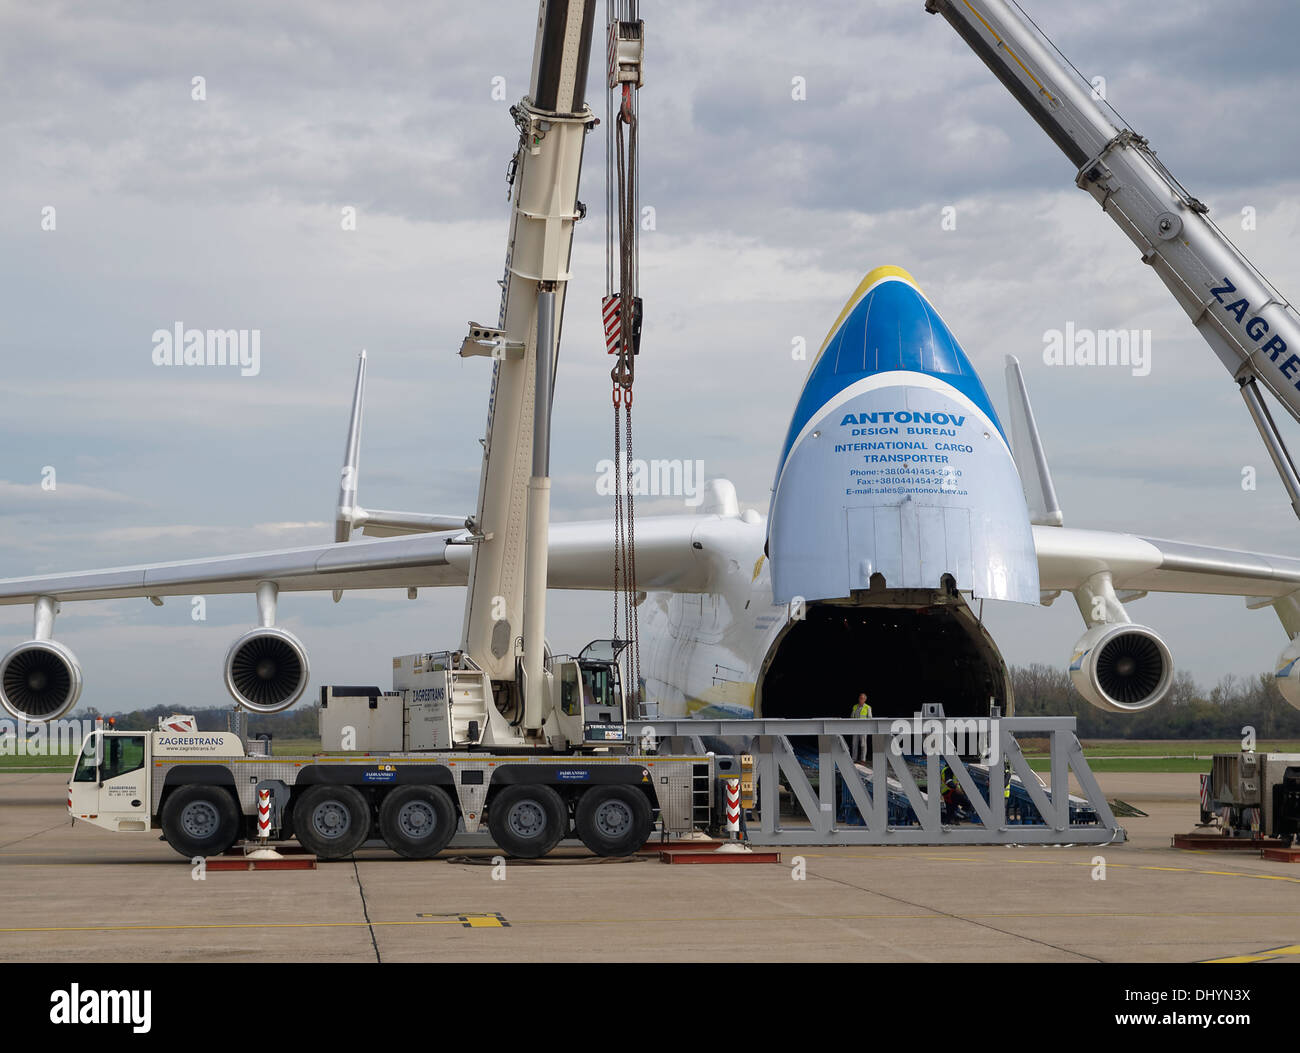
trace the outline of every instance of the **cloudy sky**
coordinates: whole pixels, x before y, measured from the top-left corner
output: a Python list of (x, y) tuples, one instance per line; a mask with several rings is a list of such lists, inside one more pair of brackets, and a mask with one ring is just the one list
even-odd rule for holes
[[(0, 9), (0, 357), (0, 575), (9, 576), (316, 543), (329, 538), (356, 352), (371, 355), (360, 498), (371, 506), (465, 514), (475, 499), (489, 366), (455, 356), (468, 319), (495, 320), (508, 216), (505, 169), (517, 138), (506, 110), (527, 88), (537, 2), (352, 4), (333, 2), (66, 5), (9, 0)], [(789, 354), (796, 336), (816, 347), (863, 273), (884, 262), (911, 270), (962, 342), (1001, 408), (1003, 355), (1021, 356), (1068, 523), (1295, 555), (1300, 531), (1233, 384), (1133, 247), (1073, 184), (1071, 166), (942, 20), (924, 14), (922, 0), (647, 3), (647, 83), (641, 94), (643, 203), (655, 209), (656, 229), (643, 235), (644, 352), (638, 370), (637, 451), (642, 457), (703, 459), (707, 475), (732, 478), (744, 502), (765, 512), (776, 456), (807, 366)], [(1104, 75), (1109, 98), (1280, 290), (1300, 290), (1300, 189), (1292, 54), (1300, 13), (1287, 1), (1026, 3), (1029, 11), (1087, 76)], [(218, 673), (228, 642), (255, 620), (252, 597), (211, 598), (202, 624), (178, 600), (67, 605), (56, 633), (80, 655), (88, 678), (82, 702), (109, 709), (174, 700), (178, 707), (227, 704)], [(592, 212), (577, 234), (555, 419), (555, 516), (571, 520), (610, 514), (595, 488), (596, 462), (612, 448), (607, 368), (597, 315), (604, 275), (601, 132), (589, 142), (582, 194)], [(285, 597), (280, 620), (307, 641), (316, 682), (388, 682), (389, 656), (457, 642), (463, 589), (408, 599), (381, 593)], [(1233, 599), (1147, 597), (1130, 611), (1165, 634), (1177, 661), (1204, 682), (1266, 669), (1286, 641), (1275, 618)], [(176, 325), (261, 330), (261, 373), (155, 367), (151, 334)], [(985, 614), (1009, 662), (1063, 664), (1083, 625), (1069, 598), (1046, 610), (996, 605)], [(1152, 330), (1151, 375), (1043, 364), (1044, 333), (1076, 326)], [(607, 595), (553, 595), (550, 638), (562, 650), (610, 632)], [(0, 632), (15, 643), (29, 633), (29, 609), (0, 608)], [(1243, 466), (1259, 469), (1258, 490), (1242, 491)], [(641, 512), (682, 510), (672, 499), (639, 505)], [(1256, 230), (1240, 230), (1242, 208), (1255, 209)], [(793, 77), (806, 78), (806, 100), (791, 99)], [(342, 230), (343, 208), (357, 209), (356, 231)], [(40, 488), (45, 466), (56, 469), (57, 489)], [(956, 208), (956, 230), (941, 228), (944, 207)]]

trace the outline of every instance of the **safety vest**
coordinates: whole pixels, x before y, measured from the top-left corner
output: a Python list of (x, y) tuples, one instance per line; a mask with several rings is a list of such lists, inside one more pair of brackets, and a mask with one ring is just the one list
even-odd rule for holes
[(1009, 761), (1004, 761), (1004, 798), (1009, 798), (1011, 794), (1011, 767)]
[(868, 702), (854, 705), (852, 716), (857, 719), (872, 718), (872, 708)]

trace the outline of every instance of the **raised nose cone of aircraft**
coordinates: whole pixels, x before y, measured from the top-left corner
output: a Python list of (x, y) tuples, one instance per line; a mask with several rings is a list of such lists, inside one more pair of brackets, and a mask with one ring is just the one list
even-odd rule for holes
[(814, 360), (797, 403), (778, 466), (769, 521), (769, 543), (775, 599), (843, 598), (868, 587), (878, 574), (889, 588), (939, 588), (945, 574), (974, 596), (1038, 603), (1037, 563), (1024, 497), (1001, 423), (970, 360), (911, 275), (897, 266), (873, 269), (849, 299)]
[(964, 395), (988, 417), (1005, 439), (1005, 434), (987, 393), (967, 355), (909, 273), (899, 266), (880, 266), (866, 276), (845, 305), (812, 364), (791, 423), (781, 458), (782, 462), (809, 419), (845, 389), (864, 378), (883, 373), (904, 371), (934, 378)]

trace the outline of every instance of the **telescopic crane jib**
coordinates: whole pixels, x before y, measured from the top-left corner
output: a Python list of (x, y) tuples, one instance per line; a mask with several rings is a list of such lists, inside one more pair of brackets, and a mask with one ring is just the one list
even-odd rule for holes
[(550, 489), (549, 468), (551, 395), (569, 271), (574, 224), (585, 210), (577, 199), (585, 134), (597, 120), (584, 100), (597, 0), (544, 0), (540, 5), (529, 94), (511, 109), (520, 138), (508, 170), (513, 204), (498, 325), (493, 328), (472, 323), (460, 353), (494, 358), (474, 533), (476, 538), (469, 569), (462, 651), (490, 677), (498, 708), (511, 713), (527, 737), (538, 737), (551, 684), (544, 660)]
[(1261, 383), (1300, 421), (1300, 315), (1209, 217), (1207, 206), (1188, 192), (1157, 157), (1148, 140), (1135, 132), (1014, 2), (1006, 0), (926, 0), (926, 11), (941, 14), (1058, 146), (1076, 170), (1075, 183), (1090, 194), (1137, 247), (1233, 377), (1278, 470), (1296, 513), (1300, 517), (1300, 478), (1258, 389)]

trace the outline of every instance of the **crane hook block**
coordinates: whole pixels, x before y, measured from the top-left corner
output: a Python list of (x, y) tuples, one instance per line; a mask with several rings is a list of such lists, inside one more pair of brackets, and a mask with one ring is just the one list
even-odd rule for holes
[(629, 83), (638, 88), (643, 84), (642, 72), (644, 49), (644, 22), (639, 21), (614, 21), (610, 23), (608, 45), (608, 85), (611, 90), (621, 83)]
[[(605, 334), (607, 354), (619, 354), (622, 343), (621, 294), (615, 293), (602, 298), (602, 318)], [(641, 339), (643, 312), (643, 302), (640, 296), (632, 298), (631, 345), (633, 355), (638, 355)]]

